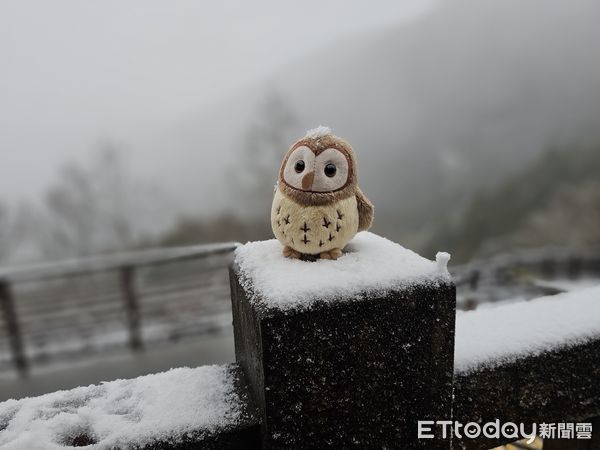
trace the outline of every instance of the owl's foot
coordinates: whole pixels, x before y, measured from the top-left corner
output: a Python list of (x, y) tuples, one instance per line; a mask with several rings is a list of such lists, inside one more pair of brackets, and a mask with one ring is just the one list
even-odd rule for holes
[(338, 248), (335, 248), (329, 251), (320, 253), (320, 259), (337, 260), (341, 255), (342, 257), (342, 250)]
[(289, 258), (298, 259), (301, 257), (301, 253), (288, 246), (284, 246), (283, 250), (283, 254), (284, 256)]

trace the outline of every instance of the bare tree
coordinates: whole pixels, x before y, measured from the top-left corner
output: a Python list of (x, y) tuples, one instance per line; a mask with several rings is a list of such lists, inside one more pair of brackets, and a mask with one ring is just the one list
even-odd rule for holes
[(5, 264), (38, 262), (43, 259), (47, 260), (86, 256), (102, 252), (130, 249), (143, 240), (149, 241), (168, 224), (165, 213), (167, 201), (160, 189), (141, 180), (135, 179), (128, 169), (117, 147), (109, 143), (101, 146), (87, 163), (83, 164), (73, 162), (66, 164), (59, 170), (57, 179), (46, 191), (40, 201), (24, 201), (12, 208), (0, 202), (0, 263)]
[(10, 207), (5, 204), (0, 204), (0, 264), (10, 264), (14, 262), (23, 262), (22, 260), (34, 245), (31, 238), (34, 234), (32, 232), (36, 222), (29, 204), (22, 202), (18, 204)]
[(8, 208), (5, 204), (0, 203), (0, 263), (4, 261), (8, 256), (10, 252), (10, 243), (9, 238), (10, 230), (10, 222)]
[(106, 144), (96, 153), (93, 160), (87, 165), (71, 163), (64, 166), (60, 171), (60, 176), (57, 182), (47, 190), (44, 203), (45, 215), (44, 226), (39, 230), (44, 256), (48, 258), (58, 258), (89, 255), (100, 252), (128, 248), (134, 244), (135, 236), (134, 223), (137, 218), (134, 198), (139, 192), (138, 187), (131, 179), (117, 150), (113, 145)]
[(512, 236), (513, 246), (567, 245), (576, 247), (595, 246), (600, 245), (600, 182), (593, 180), (565, 187), (558, 192), (545, 207), (532, 213), (521, 228)]
[(92, 250), (92, 239), (94, 232), (96, 209), (92, 187), (84, 170), (77, 165), (71, 164), (62, 168), (60, 172), (60, 182), (49, 189), (46, 195), (46, 207), (49, 214), (49, 220), (47, 232), (47, 239), (44, 240), (45, 252), (52, 256), (57, 256), (62, 253), (71, 253), (71, 256), (81, 256), (90, 254)]
[(265, 98), (263, 102), (259, 107), (253, 121), (245, 133), (243, 147), (244, 151), (240, 159), (240, 166), (236, 171), (236, 180), (235, 187), (238, 191), (237, 196), (243, 198), (242, 212), (248, 217), (254, 218), (264, 215), (270, 204), (268, 200), (272, 194), (279, 164), (289, 145), (296, 122), (295, 115), (286, 101), (279, 93), (272, 91)]

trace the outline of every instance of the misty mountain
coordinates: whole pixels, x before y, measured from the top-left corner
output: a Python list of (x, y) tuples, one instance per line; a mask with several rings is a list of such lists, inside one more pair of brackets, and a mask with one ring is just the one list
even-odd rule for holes
[[(262, 120), (261, 103), (275, 92), (297, 120), (289, 132), (289, 143), (319, 123), (332, 127), (335, 133), (348, 139), (357, 151), (360, 167), (360, 185), (376, 206), (375, 230), (416, 247), (428, 240), (439, 219), (461, 214), (475, 193), (496, 184), (536, 157), (551, 144), (573, 141), (576, 137), (594, 134), (600, 125), (600, 32), (596, 19), (600, 16), (600, 4), (593, 1), (530, 0), (495, 0), (483, 2), (459, 0), (442, 2), (433, 11), (409, 23), (373, 34), (356, 36), (301, 61), (273, 75), (269, 80), (238, 93), (210, 110), (186, 117), (147, 144), (164, 148), (170, 159), (161, 169), (169, 176), (184, 207), (191, 212), (239, 211), (245, 200), (243, 192), (236, 192), (228, 181), (246, 170), (242, 156), (249, 146), (244, 142), (253, 123)], [(272, 193), (264, 189), (264, 212), (267, 218)], [(273, 160), (273, 182), (279, 160)], [(301, 39), (303, 30), (290, 30)]]
[(476, 256), (485, 256), (526, 247), (563, 246), (582, 248), (600, 245), (600, 142), (577, 142), (567, 146), (550, 149), (491, 189), (477, 193), (459, 218), (438, 223), (438, 228), (427, 248), (430, 252), (441, 246), (452, 252), (453, 260), (460, 262)]

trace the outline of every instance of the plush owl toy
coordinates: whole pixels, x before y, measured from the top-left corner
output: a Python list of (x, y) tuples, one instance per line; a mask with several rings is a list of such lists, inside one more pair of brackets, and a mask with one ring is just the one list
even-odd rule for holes
[(326, 127), (320, 127), (307, 132), (306, 136), (293, 144), (284, 157), (279, 173), (271, 211), (271, 224), (275, 236), (283, 245), (283, 254), (287, 257), (309, 259), (317, 257), (324, 259), (336, 259), (342, 255), (342, 250), (358, 231), (367, 230), (371, 225), (373, 218), (373, 206), (358, 187), (357, 180), (358, 169), (354, 151), (348, 143), (336, 136)]

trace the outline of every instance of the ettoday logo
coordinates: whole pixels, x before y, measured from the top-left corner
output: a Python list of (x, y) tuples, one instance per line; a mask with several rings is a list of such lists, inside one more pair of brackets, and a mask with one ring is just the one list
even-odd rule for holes
[(457, 421), (444, 420), (438, 421), (418, 421), (418, 439), (432, 439), (436, 437), (437, 431), (441, 428), (441, 436), (444, 440), (450, 436), (460, 439), (466, 438), (473, 439), (483, 436), (490, 439), (505, 439), (509, 441), (515, 441), (521, 439), (526, 439), (528, 444), (532, 443), (537, 436), (548, 439), (552, 438), (565, 439), (591, 439), (592, 429), (592, 423), (554, 423), (550, 424), (546, 423), (528, 425), (521, 423), (517, 424), (512, 422), (501, 423), (499, 419), (481, 424), (474, 422), (469, 422), (465, 424)]

